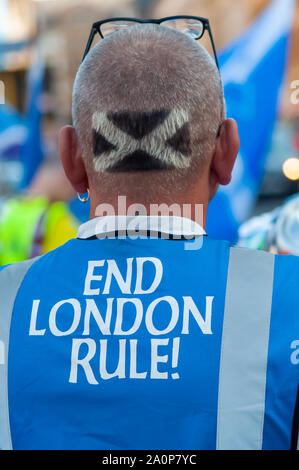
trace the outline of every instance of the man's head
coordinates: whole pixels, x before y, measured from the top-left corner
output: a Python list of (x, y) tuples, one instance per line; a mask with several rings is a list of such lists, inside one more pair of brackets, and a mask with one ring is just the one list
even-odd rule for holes
[(119, 31), (106, 38), (91, 50), (78, 71), (73, 91), (73, 116), (74, 128), (68, 127), (61, 132), (61, 156), (67, 174), (77, 192), (83, 192), (89, 187), (96, 200), (107, 198), (109, 193), (126, 195), (135, 200), (143, 196), (150, 202), (152, 198), (173, 200), (184, 197), (187, 192), (199, 190), (205, 203), (214, 195), (219, 184), (228, 184), (238, 148), (238, 137), (235, 123), (231, 120), (225, 120), (223, 90), (218, 70), (213, 60), (201, 45), (186, 35), (162, 26), (149, 24), (136, 26)]

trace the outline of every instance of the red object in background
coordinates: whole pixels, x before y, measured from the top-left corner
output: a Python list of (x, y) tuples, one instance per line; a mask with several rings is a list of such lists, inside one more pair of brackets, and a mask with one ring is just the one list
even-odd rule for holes
[(278, 251), (278, 254), (281, 255), (291, 255), (291, 253), (290, 252), (283, 250)]

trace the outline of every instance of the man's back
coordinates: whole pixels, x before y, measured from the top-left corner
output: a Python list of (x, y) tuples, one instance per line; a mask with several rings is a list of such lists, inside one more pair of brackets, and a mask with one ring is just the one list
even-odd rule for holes
[(226, 242), (216, 241), (204, 236), (190, 240), (167, 233), (150, 236), (97, 239), (90, 223), (81, 239), (72, 240), (62, 247), (36, 260), (6, 267), (0, 273), (1, 297), (1, 321), (11, 325), (2, 341), (9, 342), (7, 362), (0, 367), (2, 387), (0, 437), (15, 449), (289, 449), (296, 439), (295, 406), (298, 387), (299, 306), (297, 289), (299, 261), (294, 257), (275, 257), (270, 254), (232, 247)]
[[(116, 29), (111, 21), (112, 33), (105, 36), (85, 56), (75, 79), (72, 104), (73, 126), (65, 126), (60, 133), (60, 156), (67, 177), (82, 203), (90, 199), (90, 221), (79, 230), (79, 238), (36, 260), (6, 267), (0, 273), (0, 437), (1, 448), (32, 449), (286, 449), (297, 446), (298, 430), (296, 403), (298, 387), (298, 259), (245, 250), (206, 238), (201, 227), (193, 240), (185, 240), (193, 233), (178, 230), (174, 220), (171, 230), (143, 227), (143, 236), (133, 239), (130, 226), (127, 238), (118, 232), (116, 239), (97, 239), (99, 215), (147, 214), (151, 217), (187, 214), (192, 221), (205, 225), (209, 205), (220, 185), (229, 185), (239, 149), (239, 139), (236, 121), (226, 118), (223, 89), (217, 63), (195, 39), (193, 25), (178, 31), (161, 24), (140, 24)], [(202, 26), (212, 37), (208, 22), (197, 18)], [(87, 50), (96, 31), (93, 26)]]

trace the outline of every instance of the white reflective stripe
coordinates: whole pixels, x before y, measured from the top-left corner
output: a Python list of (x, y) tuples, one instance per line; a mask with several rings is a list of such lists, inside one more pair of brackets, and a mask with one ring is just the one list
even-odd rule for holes
[(8, 357), (11, 317), (16, 297), (21, 284), (28, 270), (37, 259), (36, 259), (14, 264), (0, 271), (0, 342), (3, 355), (0, 365), (0, 448), (6, 450), (11, 450), (12, 448), (9, 414), (8, 397)]
[(266, 379), (269, 335), (272, 300), (274, 269), (274, 255), (268, 253), (240, 248), (231, 248), (229, 261), (221, 351), (219, 381), (217, 431), (217, 450), (258, 450), (262, 448), (262, 442), (264, 418)]

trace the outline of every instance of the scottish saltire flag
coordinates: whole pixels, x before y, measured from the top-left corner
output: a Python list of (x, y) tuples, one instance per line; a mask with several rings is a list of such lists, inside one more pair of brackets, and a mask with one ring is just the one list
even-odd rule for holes
[(289, 38), (294, 16), (295, 0), (274, 0), (270, 5), (246, 31), (219, 54), (219, 59), (227, 107), (227, 116), (236, 119), (238, 124), (241, 143), (240, 151), (233, 174), (232, 182), (227, 187), (221, 187), (209, 208), (207, 223), (207, 233), (217, 239), (236, 240), (239, 225), (245, 221), (250, 214), (256, 199), (264, 173), (265, 162), (270, 143), (273, 130), (277, 115), (280, 93), (285, 75), (288, 52)]
[(27, 138), (28, 132), (27, 124), (19, 113), (9, 106), (7, 105), (0, 105), (0, 159), (5, 160), (17, 160), (21, 149), (25, 142)]
[[(41, 126), (41, 95), (43, 90), (44, 74), (44, 63), (40, 54), (35, 53), (28, 76), (27, 91), (27, 111), (24, 117), (16, 110), (11, 107), (5, 100), (5, 83), (3, 84), (4, 94), (3, 101), (0, 100), (0, 159), (5, 160), (19, 160), (23, 169), (23, 176), (21, 188), (28, 186), (32, 179), (39, 165), (43, 159), (43, 152)], [(21, 50), (31, 45), (32, 40), (13, 43), (1, 42), (3, 28), (0, 21), (0, 71), (2, 67), (1, 63), (2, 59), (8, 52)]]
[(20, 158), (24, 168), (24, 173), (21, 187), (24, 188), (29, 185), (44, 157), (41, 125), (42, 121), (41, 98), (44, 82), (44, 72), (45, 70), (43, 58), (39, 52), (35, 51), (28, 77), (27, 92), (28, 99), (27, 106), (27, 115), (26, 117), (28, 129), (28, 136), (21, 151)]

